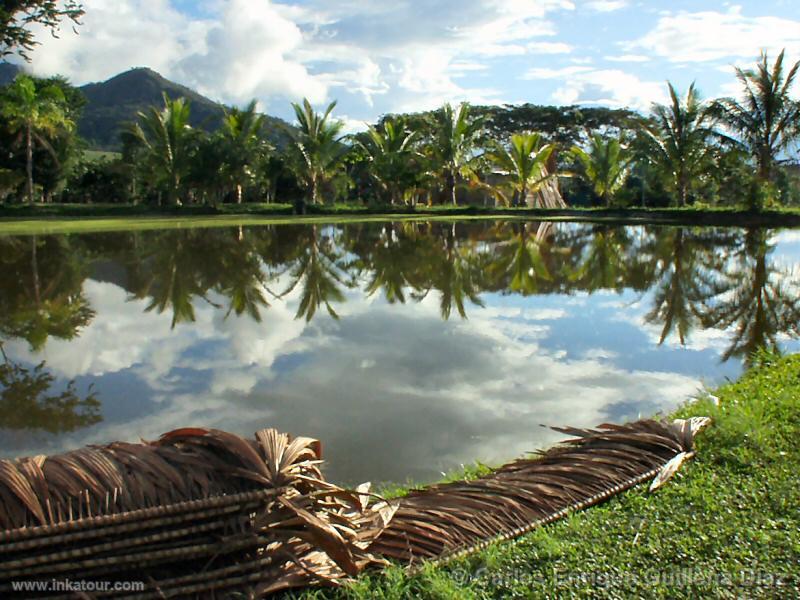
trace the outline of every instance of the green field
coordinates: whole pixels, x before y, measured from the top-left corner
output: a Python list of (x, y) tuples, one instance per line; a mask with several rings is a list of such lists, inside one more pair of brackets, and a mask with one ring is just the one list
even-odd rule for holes
[(132, 230), (170, 228), (251, 225), (282, 223), (300, 223), (354, 221), (375, 221), (409, 219), (434, 219), (513, 218), (622, 224), (646, 224), (760, 227), (800, 227), (800, 209), (785, 209), (755, 212), (722, 208), (710, 209), (610, 209), (594, 208), (546, 209), (504, 209), (462, 206), (372, 207), (354, 204), (309, 206), (305, 216), (293, 215), (293, 205), (284, 203), (225, 204), (217, 207), (201, 206), (157, 207), (96, 203), (92, 204), (0, 205), (0, 235)]

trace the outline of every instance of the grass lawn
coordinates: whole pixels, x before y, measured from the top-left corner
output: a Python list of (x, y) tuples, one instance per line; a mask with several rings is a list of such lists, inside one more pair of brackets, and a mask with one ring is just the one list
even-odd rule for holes
[(698, 437), (698, 455), (659, 491), (650, 495), (644, 485), (600, 505), (543, 528), (513, 542), (497, 544), (480, 553), (444, 566), (429, 565), (411, 577), (398, 567), (368, 576), (341, 590), (311, 590), (297, 595), (303, 598), (453, 598), (800, 598), (800, 354), (782, 358), (764, 355), (755, 367), (740, 379), (713, 392), (719, 399), (719, 407), (709, 398), (682, 408), (675, 416), (709, 415), (715, 423)]
[(294, 216), (292, 204), (282, 203), (252, 203), (209, 206), (153, 207), (142, 205), (97, 204), (51, 204), (30, 206), (22, 204), (0, 204), (0, 235), (54, 233), (71, 233), (85, 231), (112, 231), (201, 226), (205, 227), (286, 223), (334, 222), (349, 220), (362, 222), (410, 219), (430, 220), (441, 219), (516, 219), (566, 221), (618, 224), (645, 224), (762, 227), (800, 227), (800, 209), (792, 208), (755, 212), (726, 208), (619, 209), (585, 208), (554, 209), (496, 208), (465, 206), (370, 207), (357, 204), (339, 204), (308, 207), (308, 215)]

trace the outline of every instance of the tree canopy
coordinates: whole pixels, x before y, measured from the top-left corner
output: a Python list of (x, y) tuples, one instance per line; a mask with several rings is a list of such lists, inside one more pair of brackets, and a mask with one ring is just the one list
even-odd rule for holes
[(0, 57), (17, 53), (25, 59), (29, 59), (29, 53), (38, 43), (29, 27), (34, 24), (39, 24), (50, 30), (51, 34), (55, 36), (59, 30), (61, 22), (66, 19), (77, 25), (84, 12), (81, 2), (74, 0), (65, 0), (61, 2), (54, 0), (4, 0), (0, 9)]

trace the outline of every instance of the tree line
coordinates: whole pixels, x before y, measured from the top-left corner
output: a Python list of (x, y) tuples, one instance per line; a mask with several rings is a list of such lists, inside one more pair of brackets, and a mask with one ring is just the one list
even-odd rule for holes
[(125, 124), (121, 131), (122, 155), (113, 159), (88, 160), (74, 129), (85, 99), (61, 77), (42, 80), (20, 75), (0, 93), (0, 140), (9, 151), (0, 156), (0, 197), (61, 202), (144, 202), (163, 205), (295, 201), (301, 211), (304, 203), (357, 202), (376, 204), (496, 203), (505, 206), (564, 206), (564, 201), (576, 205), (634, 206), (743, 205), (753, 208), (800, 203), (797, 143), (800, 138), (800, 103), (790, 95), (800, 63), (788, 65), (783, 51), (772, 62), (764, 52), (753, 69), (736, 69), (741, 97), (704, 101), (693, 83), (683, 95), (668, 83), (669, 103), (654, 105), (649, 115), (601, 108), (449, 105), (427, 113), (388, 115), (362, 133), (344, 135), (342, 122), (334, 118), (335, 101), (319, 112), (306, 100), (293, 104), (296, 120), (270, 142), (255, 100), (245, 107), (227, 109), (220, 128), (212, 132), (190, 126), (191, 105), (186, 99), (164, 96), (163, 105), (139, 113), (135, 122)]

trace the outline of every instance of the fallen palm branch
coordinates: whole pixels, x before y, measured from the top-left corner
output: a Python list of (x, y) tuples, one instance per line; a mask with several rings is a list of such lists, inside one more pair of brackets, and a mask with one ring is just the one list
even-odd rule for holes
[(575, 437), (535, 457), (515, 461), (480, 479), (426, 487), (392, 503), (372, 502), (367, 485), (348, 491), (326, 482), (320, 473), (321, 451), (318, 441), (262, 430), (251, 440), (215, 430), (183, 429), (166, 434), (156, 442), (91, 447), (61, 455), (0, 462), (0, 555), (0, 596), (7, 594), (15, 580), (97, 579), (145, 581), (147, 589), (130, 595), (139, 598), (206, 596), (245, 588), (258, 597), (280, 590), (319, 584), (336, 584), (390, 558), (414, 566), (422, 560), (446, 560), (477, 550), (497, 540), (512, 538), (648, 480), (660, 486), (692, 453), (693, 434), (707, 421), (693, 420), (669, 423), (647, 420), (622, 426), (604, 425), (595, 430), (557, 429)]
[(377, 554), (409, 564), (422, 559), (444, 561), (478, 550), (496, 541), (517, 537), (541, 525), (557, 520), (574, 511), (596, 504), (643, 482), (656, 478), (667, 467), (670, 477), (675, 471), (675, 465), (691, 455), (694, 434), (709, 421), (696, 419), (671, 423), (645, 420), (626, 425), (602, 425), (596, 430), (553, 428), (575, 437), (533, 457), (512, 462), (479, 479), (432, 486), (411, 493), (400, 501), (398, 509), (389, 525), (368, 550)]

